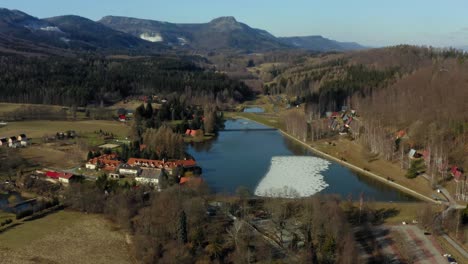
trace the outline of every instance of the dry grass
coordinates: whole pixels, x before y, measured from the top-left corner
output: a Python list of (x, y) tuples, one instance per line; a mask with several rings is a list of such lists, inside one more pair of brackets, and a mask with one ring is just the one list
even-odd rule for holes
[[(314, 142), (312, 146), (328, 154), (338, 158), (344, 158), (349, 163), (361, 168), (366, 168), (373, 173), (383, 177), (385, 180), (388, 177), (393, 179), (395, 183), (402, 185), (426, 196), (430, 197), (435, 193), (432, 189), (428, 181), (420, 177), (413, 179), (409, 179), (405, 177), (406, 171), (400, 168), (399, 164), (390, 162), (383, 159), (377, 159), (370, 161), (362, 154), (365, 152), (360, 144), (343, 138), (339, 138), (335, 140), (331, 140)], [(335, 143), (335, 146), (328, 144), (328, 142)]]
[(87, 133), (101, 130), (113, 133), (119, 136), (125, 136), (128, 134), (129, 128), (126, 124), (114, 121), (90, 120), (88, 121), (32, 121), (14, 122), (10, 122), (7, 126), (0, 128), (0, 136), (6, 137), (25, 133), (28, 137), (37, 138), (44, 136), (45, 134), (54, 135), (58, 132), (70, 130), (74, 130), (78, 133)]
[(427, 203), (418, 202), (410, 203), (400, 203), (378, 202), (374, 202), (366, 205), (370, 208), (374, 210), (384, 210), (388, 211), (392, 210), (396, 210), (397, 212), (396, 214), (389, 217), (384, 220), (384, 224), (401, 224), (403, 221), (411, 223), (412, 220), (417, 220), (419, 216), (418, 215), (422, 208), (427, 204), (433, 207), (434, 212), (440, 211), (441, 207), (438, 205)]
[(8, 219), (10, 219), (14, 220), (15, 218), (15, 214), (10, 213), (2, 211), (0, 211), (0, 223)]
[(24, 104), (6, 103), (0, 103), (0, 115), (6, 113), (14, 111), (22, 107), (28, 106), (43, 107), (49, 109), (53, 108), (54, 109), (58, 110), (62, 109), (62, 106), (50, 105), (29, 104)]
[(0, 234), (0, 263), (78, 263), (132, 263), (127, 247), (124, 234), (113, 229), (112, 225), (107, 221), (98, 215), (89, 215), (75, 212), (65, 211), (61, 211), (57, 213), (49, 215), (43, 218), (28, 222)]
[[(147, 104), (142, 101), (138, 100), (131, 100), (131, 101), (124, 103), (126, 102), (121, 101), (115, 104), (108, 108), (114, 109), (116, 109), (123, 108), (129, 110), (134, 110), (142, 104), (146, 105)], [(152, 103), (153, 110), (154, 109), (158, 109), (162, 106), (160, 104)]]
[(48, 144), (38, 146), (31, 146), (26, 148), (20, 149), (20, 155), (24, 158), (30, 161), (34, 164), (39, 164), (45, 167), (51, 167), (60, 169), (64, 169), (80, 165), (80, 161), (86, 158), (86, 153), (82, 152), (76, 145), (70, 146), (67, 148), (63, 148), (48, 146)]

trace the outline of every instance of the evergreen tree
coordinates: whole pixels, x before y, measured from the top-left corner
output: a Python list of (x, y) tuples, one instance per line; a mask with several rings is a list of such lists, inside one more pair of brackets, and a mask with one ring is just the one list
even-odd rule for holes
[(417, 159), (412, 161), (410, 167), (407, 172), (406, 177), (411, 179), (417, 177), (425, 168), (424, 160), (422, 159)]
[(91, 151), (89, 151), (87, 155), (87, 160), (90, 160), (94, 158), (93, 152)]
[(178, 238), (181, 243), (185, 244), (188, 242), (187, 235), (187, 223), (186, 214), (184, 210), (183, 209), (179, 216), (178, 231)]
[(147, 119), (152, 119), (153, 115), (153, 108), (151, 102), (148, 102), (145, 108), (145, 112), (144, 117)]

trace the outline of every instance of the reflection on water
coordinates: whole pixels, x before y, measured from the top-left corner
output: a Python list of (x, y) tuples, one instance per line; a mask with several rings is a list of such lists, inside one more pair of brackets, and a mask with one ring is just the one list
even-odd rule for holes
[[(278, 131), (250, 131), (221, 131), (216, 139), (206, 142), (189, 144), (188, 151), (197, 161), (202, 168), (204, 178), (215, 191), (233, 193), (239, 185), (247, 187), (253, 192), (262, 178), (268, 171), (272, 156), (290, 156), (299, 155), (314, 156), (309, 149), (298, 143), (282, 136)], [(343, 166), (333, 162), (323, 174), (325, 179), (329, 186), (320, 193), (338, 194), (344, 197), (352, 197), (356, 200), (362, 192), (366, 199), (384, 201), (414, 201), (415, 199), (395, 189), (389, 187), (372, 178), (360, 175)], [(226, 129), (241, 129), (248, 128), (253, 129), (268, 128), (257, 123), (240, 119), (226, 121)]]

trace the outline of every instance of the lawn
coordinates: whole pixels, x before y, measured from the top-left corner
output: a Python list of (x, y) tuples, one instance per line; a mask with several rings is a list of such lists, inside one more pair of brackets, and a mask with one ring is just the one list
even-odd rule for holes
[(0, 136), (6, 137), (20, 135), (18, 134), (24, 133), (31, 138), (40, 138), (47, 134), (50, 135), (54, 135), (59, 132), (70, 130), (75, 130), (78, 134), (83, 133), (87, 133), (101, 130), (112, 133), (120, 137), (125, 137), (128, 133), (130, 127), (125, 124), (120, 122), (99, 120), (75, 121), (44, 121), (31, 121), (9, 122), (7, 126), (0, 128)]
[(10, 213), (6, 212), (0, 210), (0, 223), (8, 219), (10, 219), (14, 220), (15, 218), (15, 214)]
[(68, 211), (61, 211), (33, 221), (27, 222), (0, 234), (0, 263), (112, 263), (132, 263), (128, 250), (124, 234), (114, 229), (111, 223), (104, 219), (102, 216)]
[[(409, 179), (405, 177), (406, 171), (400, 168), (400, 164), (387, 161), (380, 157), (376, 157), (370, 161), (368, 157), (366, 157), (365, 152), (362, 145), (344, 138), (338, 137), (336, 140), (328, 139), (325, 141), (309, 142), (313, 147), (328, 154), (340, 159), (343, 158), (349, 163), (361, 168), (366, 168), (371, 172), (383, 177), (385, 180), (388, 177), (393, 179), (395, 183), (402, 185), (429, 197), (436, 193), (431, 187), (428, 181), (421, 177), (418, 177), (414, 179)], [(328, 144), (328, 142), (332, 142), (333, 144)]]
[[(413, 220), (417, 220), (419, 216), (418, 215), (421, 210), (427, 205), (432, 206), (434, 211), (438, 211), (441, 209), (439, 205), (432, 204), (419, 202), (409, 203), (400, 203), (378, 202), (373, 202), (371, 203), (365, 204), (370, 208), (374, 210), (386, 211), (387, 212), (395, 211), (395, 214), (390, 214), (384, 221), (385, 224), (401, 224), (403, 221), (411, 223)], [(355, 206), (359, 206), (356, 202)]]

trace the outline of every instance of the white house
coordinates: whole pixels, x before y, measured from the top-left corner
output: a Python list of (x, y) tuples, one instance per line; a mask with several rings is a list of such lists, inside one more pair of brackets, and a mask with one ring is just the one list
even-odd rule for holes
[(94, 169), (96, 169), (96, 164), (88, 162), (88, 163), (85, 164), (86, 169), (96, 170)]
[(13, 137), (15, 136), (8, 138), (8, 146), (11, 147), (18, 141), (17, 138), (18, 137)]
[(24, 134), (20, 134), (17, 138), (17, 140), (22, 141), (27, 141), (28, 139), (26, 135)]
[(67, 184), (71, 183), (69, 182), (72, 181), (75, 176), (72, 174), (68, 173), (64, 173), (60, 175), (59, 176), (58, 178), (59, 182), (66, 184)]
[(126, 164), (123, 164), (119, 167), (118, 172), (123, 175), (137, 176), (140, 172), (140, 168)]
[(147, 184), (158, 185), (163, 174), (162, 170), (161, 169), (151, 168), (146, 168), (142, 169), (141, 175), (135, 178), (136, 181), (143, 184)]

